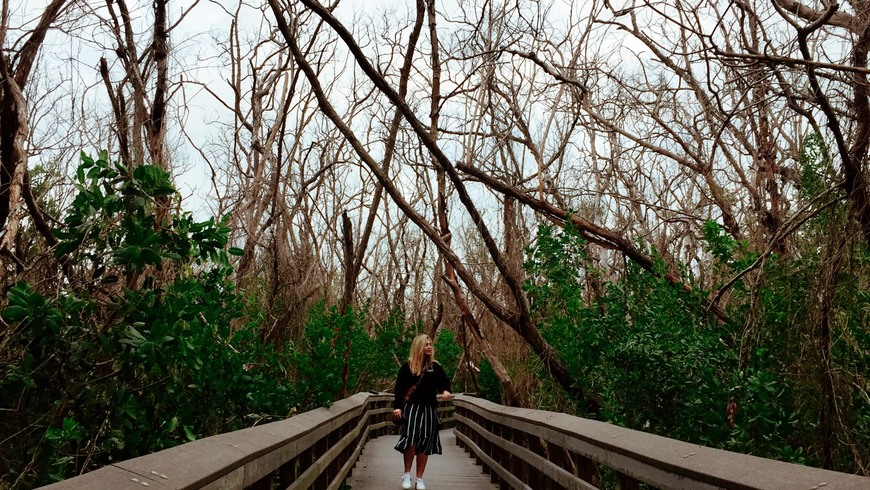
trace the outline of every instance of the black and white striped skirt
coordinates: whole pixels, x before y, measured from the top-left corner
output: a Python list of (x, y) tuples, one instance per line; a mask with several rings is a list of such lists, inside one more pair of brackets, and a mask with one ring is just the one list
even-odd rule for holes
[(395, 449), (404, 453), (407, 448), (412, 446), (416, 447), (416, 454), (422, 453), (427, 455), (436, 454), (442, 454), (442, 448), (439, 435), (440, 423), (437, 417), (436, 407), (407, 403), (402, 411), (405, 421), (401, 428), (400, 437)]

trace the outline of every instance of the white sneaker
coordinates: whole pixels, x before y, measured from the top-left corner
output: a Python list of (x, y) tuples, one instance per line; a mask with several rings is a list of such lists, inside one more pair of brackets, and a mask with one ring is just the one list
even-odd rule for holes
[(409, 474), (406, 474), (402, 476), (402, 489), (405, 490), (410, 490), (412, 487), (411, 478)]
[(426, 490), (426, 487), (423, 481), (423, 480), (418, 478), (416, 482), (416, 490)]

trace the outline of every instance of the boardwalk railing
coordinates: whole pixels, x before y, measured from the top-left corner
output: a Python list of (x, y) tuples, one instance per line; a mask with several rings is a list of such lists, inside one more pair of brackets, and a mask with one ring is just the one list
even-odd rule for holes
[[(441, 403), (439, 416), (445, 428), (454, 427), (458, 443), (471, 453), (501, 488), (530, 489), (590, 489), (615, 486), (621, 489), (637, 489), (643, 482), (654, 488), (677, 489), (743, 489), (870, 490), (870, 478), (822, 470), (704, 447), (564, 414), (503, 406), (467, 395), (458, 395), (452, 403)], [(211, 437), (119, 463), (46, 487), (56, 489), (140, 489), (147, 486), (165, 489), (273, 489), (341, 489), (368, 439), (396, 431), (390, 420), (392, 395), (384, 393), (359, 393), (327, 407), (309, 411), (282, 421)]]
[(804, 490), (861, 489), (870, 490), (870, 478), (824, 470), (715, 449), (666, 438), (605, 423), (553, 412), (507, 407), (469, 396), (456, 396), (453, 415), (457, 442), (473, 455), (501, 488), (541, 490), (546, 489), (597, 489), (607, 480), (621, 489), (638, 489), (643, 482), (654, 488), (675, 489), (789, 489)]
[[(395, 426), (390, 422), (393, 394), (360, 393), (334, 403), (331, 407), (317, 409), (294, 416), (286, 420), (206, 438), (137, 458), (113, 464), (78, 477), (45, 487), (52, 489), (141, 489), (145, 487), (180, 489), (271, 489), (275, 487), (294, 489), (340, 489), (368, 439), (389, 433), (395, 433)], [(442, 422), (448, 427), (451, 423), (452, 404), (446, 403), (440, 409)]]

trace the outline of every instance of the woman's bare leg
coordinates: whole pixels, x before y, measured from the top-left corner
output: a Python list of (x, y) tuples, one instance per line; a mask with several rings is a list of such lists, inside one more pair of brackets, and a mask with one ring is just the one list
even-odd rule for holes
[[(404, 451), (403, 455), (405, 471), (406, 473), (410, 473), (412, 464), (414, 459), (414, 455), (416, 450), (415, 446), (410, 446)], [(419, 470), (419, 458), (418, 460), (418, 472)]]
[[(418, 479), (422, 478), (428, 461), (428, 455), (419, 452), (416, 456), (416, 463), (417, 461), (416, 470), (416, 476)], [(411, 466), (406, 464), (406, 465), (409, 471)]]

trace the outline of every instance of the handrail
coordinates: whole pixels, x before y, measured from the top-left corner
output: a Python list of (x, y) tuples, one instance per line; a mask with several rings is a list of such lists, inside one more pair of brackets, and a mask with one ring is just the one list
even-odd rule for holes
[[(639, 489), (641, 482), (657, 488), (805, 489), (809, 490), (870, 489), (870, 478), (786, 463), (701, 446), (565, 414), (536, 410), (507, 407), (467, 395), (457, 395), (452, 403), (442, 403), (438, 410), (444, 428), (454, 426), (457, 442), (468, 450), (502, 488), (540, 490), (553, 488), (596, 489), (612, 478), (619, 489)], [(46, 487), (55, 490), (90, 488), (136, 489), (151, 487), (171, 489), (272, 489), (276, 484), (285, 489), (338, 489), (344, 484), (368, 439), (397, 431), (390, 421), (392, 394), (367, 391), (336, 402), (331, 407), (312, 410), (278, 422), (209, 437), (152, 454), (114, 464)]]
[[(44, 487), (53, 490), (92, 488), (139, 489), (150, 487), (177, 489), (271, 489), (276, 482), (283, 488), (293, 489), (312, 488), (333, 490), (341, 487), (351, 471), (366, 441), (371, 438), (396, 431), (390, 420), (393, 395), (388, 393), (363, 392), (336, 402), (329, 408), (320, 408), (277, 422), (217, 435), (104, 467), (89, 473)], [(453, 405), (444, 404), (439, 409), (444, 424), (453, 422), (448, 413)]]
[(701, 446), (600, 422), (560, 413), (508, 407), (466, 395), (458, 395), (454, 400), (454, 424), (458, 443), (471, 453), (490, 475), (492, 481), (504, 488), (539, 490), (552, 488), (589, 489), (599, 488), (609, 471), (619, 489), (638, 489), (641, 482), (662, 489), (766, 489), (845, 490), (870, 489), (870, 478), (824, 470)]

